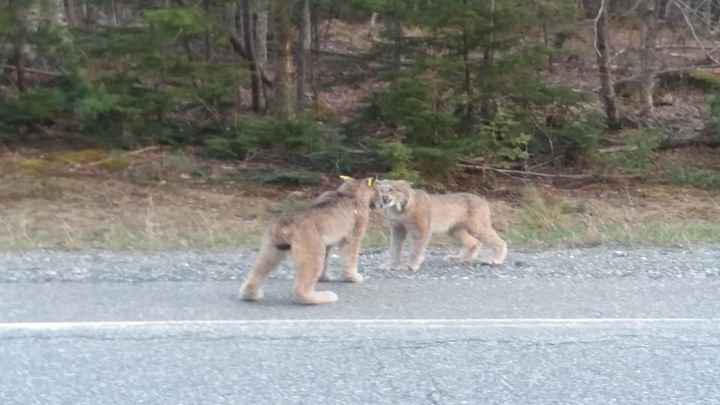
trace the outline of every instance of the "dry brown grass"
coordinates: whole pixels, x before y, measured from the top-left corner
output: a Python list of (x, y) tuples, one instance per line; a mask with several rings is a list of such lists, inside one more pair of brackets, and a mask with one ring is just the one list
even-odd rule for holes
[(205, 247), (245, 245), (253, 242), (258, 234), (259, 219), (267, 215), (268, 208), (276, 204), (264, 198), (243, 196), (242, 192), (231, 192), (197, 185), (159, 184), (155, 186), (139, 185), (117, 180), (88, 177), (68, 177), (16, 174), (3, 176), (0, 188), (0, 248), (77, 248), (92, 247), (116, 249), (131, 248), (157, 249), (179, 247)]
[[(109, 170), (89, 173), (65, 170), (68, 166), (58, 166), (57, 158), (13, 155), (0, 160), (0, 249), (60, 248), (153, 249), (230, 247), (255, 247), (266, 220), (279, 212), (301, 206), (325, 188), (287, 190), (225, 183), (211, 184), (185, 174), (199, 165), (206, 165), (209, 181), (214, 172), (228, 171), (224, 162), (216, 165), (183, 157), (143, 159), (121, 172)], [(590, 245), (605, 243), (646, 244), (673, 244), (720, 243), (720, 196), (703, 190), (665, 186), (631, 185), (590, 185), (580, 189), (564, 190), (542, 185), (530, 186), (517, 183), (503, 186), (516, 198), (491, 200), (494, 225), (513, 246)], [(386, 246), (388, 242), (386, 226), (381, 214), (373, 215), (365, 246)], [(440, 245), (449, 244), (449, 238), (438, 236), (433, 242)], [(137, 175), (138, 168), (152, 169), (152, 175)]]

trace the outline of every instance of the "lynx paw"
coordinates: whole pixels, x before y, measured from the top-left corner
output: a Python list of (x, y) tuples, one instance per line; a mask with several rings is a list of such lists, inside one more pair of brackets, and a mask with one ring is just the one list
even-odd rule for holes
[(360, 274), (356, 272), (356, 273), (349, 274), (345, 274), (343, 277), (345, 281), (355, 283), (361, 283), (364, 279), (364, 277)]
[(502, 260), (496, 259), (492, 258), (494, 259), (485, 260), (481, 262), (482, 265), (491, 266), (497, 266), (502, 265), (504, 261)]
[(397, 269), (411, 271), (418, 271), (420, 267), (420, 264), (404, 263), (397, 267)]
[(400, 264), (401, 263), (388, 261), (389, 262), (385, 262), (381, 267), (381, 269), (386, 270), (392, 270), (397, 269), (402, 265)]
[(338, 300), (338, 296), (334, 293), (330, 291), (317, 291), (306, 295), (298, 296), (299, 299), (303, 304), (312, 305), (324, 304), (336, 302)]
[(458, 262), (464, 262), (469, 260), (466, 256), (462, 254), (457, 254), (459, 255), (451, 255), (445, 256), (445, 259), (449, 261)]
[(244, 288), (242, 288), (240, 294), (240, 295), (243, 300), (252, 301), (256, 301), (261, 299), (265, 296), (264, 295), (263, 291), (260, 289), (252, 290)]

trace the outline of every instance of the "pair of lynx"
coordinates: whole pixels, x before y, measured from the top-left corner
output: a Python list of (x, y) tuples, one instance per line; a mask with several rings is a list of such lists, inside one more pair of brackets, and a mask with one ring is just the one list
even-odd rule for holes
[[(376, 180), (372, 178), (357, 179), (341, 176), (344, 182), (337, 190), (323, 192), (308, 209), (282, 216), (269, 224), (262, 238), (258, 258), (241, 288), (242, 299), (257, 300), (264, 296), (259, 286), (268, 274), (292, 251), (296, 273), (293, 294), (304, 304), (322, 304), (337, 301), (337, 295), (330, 291), (315, 291), (317, 280), (328, 281), (327, 262), (331, 246), (339, 246), (344, 260), (343, 277), (345, 281), (359, 283), (364, 279), (357, 269), (359, 252), (372, 210), (384, 209), (391, 228), (390, 259), (387, 268), (418, 270), (421, 264), (432, 233), (446, 232), (465, 247), (465, 251), (454, 258), (466, 262), (476, 257), (480, 250), (483, 242), (491, 246), (495, 254), (490, 263), (502, 264), (507, 252), (507, 245), (492, 228), (488, 203), (483, 198), (469, 193), (429, 194), (422, 190), (412, 188), (409, 182), (402, 180)], [(413, 242), (413, 250), (408, 263), (400, 263), (402, 245), (409, 232)]]

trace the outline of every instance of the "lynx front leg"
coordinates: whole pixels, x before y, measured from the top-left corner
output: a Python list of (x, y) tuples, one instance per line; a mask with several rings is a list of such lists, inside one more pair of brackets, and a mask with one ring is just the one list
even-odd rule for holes
[(429, 198), (426, 194), (420, 194), (414, 202), (414, 206), (408, 218), (408, 228), (413, 240), (413, 251), (407, 265), (409, 269), (415, 271), (419, 269), (424, 259), (424, 254), (429, 244), (432, 233), (431, 222), (431, 205)]
[(390, 269), (396, 268), (400, 266), (402, 251), (402, 247), (407, 234), (407, 229), (402, 223), (391, 223), (390, 231), (391, 231), (389, 252), (390, 256), (388, 262), (384, 266), (385, 268)]
[(345, 281), (357, 283), (362, 282), (364, 278), (358, 271), (358, 263), (360, 250), (367, 226), (366, 220), (364, 223), (357, 224), (357, 225), (349, 239), (344, 242), (342, 246), (343, 256), (344, 262), (343, 277)]
[(321, 274), (319, 278), (319, 281), (323, 282), (330, 281), (330, 278), (327, 271), (328, 271), (328, 265), (329, 257), (332, 247), (333, 246), (327, 246), (325, 256), (322, 273)]
[(413, 242), (413, 251), (407, 266), (410, 270), (417, 271), (424, 260), (424, 254), (429, 244), (431, 235), (430, 228), (429, 226), (426, 227), (417, 227), (411, 231)]

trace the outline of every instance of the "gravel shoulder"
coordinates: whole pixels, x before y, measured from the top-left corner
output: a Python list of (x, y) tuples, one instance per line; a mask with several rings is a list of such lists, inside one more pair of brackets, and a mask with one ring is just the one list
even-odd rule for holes
[[(602, 247), (581, 249), (511, 250), (505, 264), (498, 266), (483, 265), (479, 259), (471, 263), (455, 263), (445, 258), (454, 251), (439, 249), (429, 250), (422, 268), (416, 272), (385, 270), (380, 268), (387, 256), (386, 249), (367, 249), (362, 252), (360, 260), (360, 272), (371, 278), (386, 279), (451, 280), (486, 279), (697, 279), (720, 279), (720, 245), (691, 248), (620, 248)], [(0, 253), (0, 283), (91, 282), (218, 281), (241, 280), (252, 265), (256, 255), (256, 249), (234, 250), (172, 251), (147, 253), (134, 251), (117, 252), (107, 251), (30, 251), (19, 253)], [(268, 279), (291, 280), (294, 274), (290, 260), (286, 260)], [(339, 275), (340, 260), (335, 253), (330, 264), (331, 274)]]

